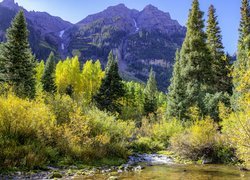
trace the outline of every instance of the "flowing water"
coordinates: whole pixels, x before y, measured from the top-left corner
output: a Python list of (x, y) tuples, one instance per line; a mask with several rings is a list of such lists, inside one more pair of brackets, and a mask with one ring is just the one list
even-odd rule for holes
[(250, 180), (250, 172), (241, 171), (237, 168), (232, 166), (218, 165), (176, 165), (170, 164), (172, 165), (166, 165), (148, 166), (141, 171), (135, 172), (124, 172), (113, 176), (109, 175), (102, 175), (102, 174), (90, 176), (79, 176), (74, 178), (75, 180), (86, 179), (92, 180), (105, 179), (114, 179), (131, 180), (135, 179), (136, 180), (189, 180)]

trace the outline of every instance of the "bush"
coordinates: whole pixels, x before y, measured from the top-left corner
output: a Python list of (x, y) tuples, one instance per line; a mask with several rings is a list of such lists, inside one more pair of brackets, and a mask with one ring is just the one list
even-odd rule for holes
[(211, 159), (211, 158), (215, 161), (219, 161), (214, 158), (216, 155), (217, 151), (216, 151), (218, 139), (220, 135), (217, 131), (218, 126), (209, 118), (205, 118), (207, 119), (196, 121), (189, 127), (183, 132), (175, 135), (171, 138), (171, 147), (174, 151), (175, 152), (182, 156), (186, 158), (189, 158), (193, 160), (198, 160), (202, 158), (207, 158)]
[(117, 119), (117, 118), (99, 110), (95, 109), (90, 110), (86, 113), (82, 113), (80, 109), (75, 112), (70, 114), (70, 122), (62, 125), (58, 126), (54, 134), (54, 140), (53, 144), (57, 147), (59, 152), (64, 156), (68, 158), (68, 162), (71, 163), (76, 160), (81, 161), (87, 162), (95, 159), (99, 159), (107, 157), (119, 157), (126, 158), (129, 152), (127, 148), (129, 144), (128, 141), (131, 137), (133, 133), (134, 127), (134, 123), (122, 121)]
[[(88, 119), (88, 123), (90, 130), (89, 136), (94, 139), (94, 149), (98, 151), (101, 149), (108, 151), (106, 152), (107, 156), (111, 156), (126, 157), (128, 153), (128, 149), (127, 148), (129, 144), (128, 142), (131, 138), (134, 132), (135, 126), (134, 122), (129, 121), (125, 121), (119, 120), (114, 116), (109, 115), (109, 114), (96, 109), (94, 109), (89, 111), (86, 115)], [(98, 149), (99, 146), (100, 149)]]
[(167, 147), (169, 146), (169, 142), (170, 138), (176, 134), (177, 134), (183, 131), (184, 129), (183, 125), (182, 125), (181, 121), (174, 119), (172, 120), (168, 120), (170, 121), (165, 120), (161, 122), (157, 123), (155, 123), (152, 127), (152, 135), (153, 139), (159, 141), (163, 143), (165, 147)]
[(131, 146), (135, 152), (144, 153), (150, 153), (159, 151), (163, 149), (164, 149), (164, 144), (159, 141), (155, 140), (154, 141), (149, 137), (140, 137), (140, 138), (133, 142), (132, 146)]
[(33, 167), (42, 165), (46, 162), (46, 158), (43, 153), (43, 149), (45, 148), (46, 142), (47, 137), (49, 137), (51, 128), (53, 128), (55, 121), (54, 115), (50, 112), (48, 107), (42, 102), (38, 101), (30, 101), (18, 98), (11, 94), (4, 96), (0, 96), (0, 147), (1, 151), (0, 156), (0, 167), (12, 167), (16, 166), (33, 168)]
[(157, 151), (166, 149), (169, 145), (169, 139), (174, 135), (183, 131), (184, 127), (180, 121), (175, 119), (171, 120), (167, 120), (164, 118), (166, 118), (163, 114), (158, 112), (157, 118), (154, 116), (149, 116), (146, 118), (142, 119), (142, 123), (140, 128), (138, 129), (137, 134), (137, 138), (138, 139), (133, 142), (133, 146), (134, 151), (139, 152), (157, 152)]
[[(24, 100), (10, 94), (5, 96), (0, 96), (0, 147), (1, 151), (0, 156), (0, 167), (7, 168), (15, 167), (32, 169), (49, 164), (56, 164), (60, 163), (64, 165), (71, 165), (78, 161), (88, 163), (94, 160), (106, 158), (126, 158), (129, 153), (129, 142), (134, 131), (135, 126), (134, 122), (118, 120), (117, 117), (93, 108), (84, 113), (68, 96), (57, 97), (47, 100), (52, 104), (46, 105), (43, 99), (34, 101)], [(63, 111), (63, 107), (69, 107), (69, 109)], [(56, 124), (56, 116), (58, 122)]]
[(47, 96), (47, 97), (46, 101), (48, 105), (52, 111), (55, 115), (56, 117), (57, 124), (60, 124), (65, 123), (70, 121), (70, 113), (73, 113), (77, 107), (77, 104), (73, 101), (71, 97), (67, 95), (60, 95), (58, 94), (54, 96)]
[(229, 111), (226, 109), (221, 108), (221, 114), (223, 118), (223, 120), (221, 124), (223, 128), (222, 129), (223, 134), (224, 134), (228, 141), (232, 146), (236, 148), (237, 157), (245, 162), (245, 166), (250, 169), (250, 105), (250, 99), (249, 101), (241, 102), (245, 105), (242, 106), (246, 108), (242, 110), (237, 112), (226, 113)]

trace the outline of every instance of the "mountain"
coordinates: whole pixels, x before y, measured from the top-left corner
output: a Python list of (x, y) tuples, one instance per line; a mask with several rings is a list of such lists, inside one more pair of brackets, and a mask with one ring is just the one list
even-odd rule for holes
[(100, 59), (104, 65), (107, 61), (107, 57), (110, 50), (113, 50), (119, 59), (120, 71), (124, 78), (129, 80), (132, 79), (145, 82), (147, 80), (149, 71), (152, 66), (157, 73), (157, 81), (160, 89), (165, 91), (168, 85), (172, 70), (172, 66), (176, 49), (181, 47), (186, 32), (186, 28), (180, 25), (176, 20), (172, 20), (169, 13), (162, 12), (157, 8), (151, 5), (146, 6), (142, 11), (127, 8), (123, 3), (118, 5), (109, 7), (102, 12), (92, 15), (90, 15), (66, 31), (64, 35), (65, 41), (65, 55), (79, 55), (82, 60), (84, 61), (91, 58), (94, 59)]
[(39, 59), (46, 59), (51, 51), (58, 52), (58, 56), (60, 55), (59, 52), (61, 44), (60, 32), (65, 29), (72, 27), (72, 24), (68, 22), (61, 19), (62, 18), (52, 16), (45, 12), (40, 12), (28, 11), (18, 5), (18, 3), (15, 3), (14, 0), (4, 0), (0, 4), (0, 41), (5, 41), (5, 34), (6, 30), (10, 25), (12, 20), (16, 14), (19, 10), (23, 10), (25, 14), (27, 20), (28, 28), (30, 32), (30, 43), (33, 51)]
[(172, 19), (169, 13), (166, 13), (151, 5), (146, 6), (142, 11), (127, 8), (124, 4), (120, 4), (110, 7), (99, 13), (87, 16), (87, 17), (74, 25), (59, 18), (55, 17), (43, 12), (29, 12), (22, 8), (12, 0), (4, 0), (0, 5), (0, 18), (4, 15), (4, 19), (0, 19), (0, 40), (4, 40), (4, 34), (6, 29), (9, 25), (11, 20), (19, 9), (23, 9), (25, 13), (29, 27), (30, 33), (30, 40), (32, 48), (39, 59), (45, 59), (51, 50), (62, 58), (69, 56), (78, 55), (81, 61), (84, 62), (89, 59), (100, 60), (104, 66), (106, 64), (108, 53), (112, 50), (118, 56), (119, 62), (120, 72), (124, 79), (129, 80), (135, 80), (143, 82), (147, 80), (149, 71), (152, 66), (155, 71), (159, 89), (166, 91), (171, 75), (173, 62), (176, 49), (181, 47), (186, 32), (186, 28), (180, 25), (177, 21)]

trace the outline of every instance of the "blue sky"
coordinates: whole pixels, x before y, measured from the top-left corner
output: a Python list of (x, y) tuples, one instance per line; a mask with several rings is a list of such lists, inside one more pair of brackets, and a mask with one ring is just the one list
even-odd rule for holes
[[(53, 15), (59, 16), (64, 19), (69, 21), (75, 23), (81, 20), (87, 16), (87, 15), (99, 12), (103, 10), (109, 6), (118, 4), (123, 3), (128, 7), (134, 9), (142, 10), (146, 5), (151, 4), (166, 12), (168, 12), (171, 14), (172, 18), (178, 20), (181, 25), (185, 25), (187, 20), (188, 12), (191, 6), (192, 0), (14, 0), (17, 2), (28, 10), (45, 11)], [(240, 6), (241, 0), (200, 0), (201, 9), (206, 12), (210, 4), (212, 4), (216, 7), (218, 16), (223, 35), (223, 39), (224, 45), (227, 51), (232, 54), (235, 52), (237, 47), (238, 31), (240, 16)]]

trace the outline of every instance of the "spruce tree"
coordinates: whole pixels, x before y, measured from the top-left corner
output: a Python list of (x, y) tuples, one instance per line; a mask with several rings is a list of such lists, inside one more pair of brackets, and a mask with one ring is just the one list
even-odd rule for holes
[(239, 31), (239, 38), (238, 43), (241, 47), (241, 45), (244, 46), (246, 45), (245, 42), (244, 42), (249, 35), (250, 31), (250, 15), (249, 4), (249, 0), (242, 0), (241, 13), (241, 17)]
[(250, 32), (250, 20), (249, 1), (247, 0), (242, 0), (241, 15), (240, 25), (239, 30), (238, 51), (237, 60), (235, 63), (235, 70), (237, 75), (237, 71), (246, 70), (247, 63), (249, 59), (248, 56), (248, 55), (250, 48), (250, 36), (249, 38)]
[(183, 104), (181, 105), (187, 109), (185, 111), (181, 112), (180, 117), (184, 117), (187, 113), (190, 108), (195, 106), (199, 108), (202, 115), (204, 111), (204, 105), (203, 100), (206, 93), (210, 92), (212, 88), (211, 85), (211, 58), (210, 53), (207, 47), (206, 40), (206, 35), (204, 31), (204, 25), (203, 12), (199, 9), (199, 0), (194, 0), (192, 4), (192, 8), (189, 13), (188, 21), (187, 26), (187, 32), (180, 54), (181, 76), (183, 80), (183, 88), (185, 88), (185, 97), (178, 102), (178, 104)]
[(111, 50), (108, 59), (109, 57), (106, 69), (106, 73), (98, 93), (94, 96), (94, 99), (98, 108), (102, 110), (106, 110), (112, 112), (116, 112), (120, 113), (121, 111), (121, 106), (120, 102), (121, 98), (125, 96), (125, 90), (124, 85), (118, 71), (118, 62), (117, 58), (115, 59), (113, 54)]
[(27, 26), (23, 11), (20, 11), (16, 16), (12, 22), (11, 27), (7, 31), (7, 41), (4, 45), (3, 50), (3, 61), (6, 80), (13, 88), (14, 92), (21, 97), (26, 97), (33, 98), (35, 95), (35, 59), (32, 54), (28, 40), (28, 33)]
[(148, 81), (146, 87), (144, 91), (145, 96), (144, 105), (144, 111), (146, 115), (150, 114), (151, 113), (155, 113), (157, 109), (157, 96), (156, 98), (157, 92), (157, 86), (155, 78), (155, 73), (152, 68), (151, 68)]
[(167, 113), (169, 116), (182, 119), (183, 117), (182, 116), (185, 112), (186, 107), (182, 106), (186, 103), (183, 103), (183, 101), (185, 97), (185, 90), (183, 87), (183, 80), (181, 76), (180, 56), (180, 52), (179, 49), (177, 49), (175, 58), (175, 62), (173, 70), (172, 78), (171, 79), (171, 83), (168, 89)]
[(231, 78), (229, 77), (230, 69), (230, 60), (226, 55), (225, 57), (224, 48), (222, 41), (221, 29), (220, 29), (216, 14), (216, 10), (212, 4), (209, 8), (207, 26), (207, 31), (206, 29), (207, 37), (207, 45), (210, 51), (211, 56), (212, 70), (212, 75), (213, 75), (212, 79), (213, 89), (214, 93), (219, 92), (226, 92), (231, 93), (231, 87), (232, 89), (231, 82)]
[(237, 61), (235, 61), (233, 71), (233, 82), (234, 88), (232, 100), (232, 104), (234, 109), (236, 109), (237, 103), (241, 96), (241, 94), (238, 90), (240, 80), (245, 74), (247, 70), (250, 66), (250, 62), (249, 59), (248, 54), (250, 50), (250, 20), (249, 1), (247, 0), (242, 0), (241, 13), (241, 17), (239, 31), (238, 49), (237, 56)]
[(0, 45), (0, 83), (2, 83), (6, 81), (5, 74), (5, 70), (6, 70), (4, 66), (4, 62), (2, 54), (3, 52), (2, 53), (3, 48), (3, 44), (1, 42)]
[(56, 91), (55, 78), (55, 68), (56, 66), (55, 61), (55, 57), (53, 52), (51, 52), (46, 62), (46, 63), (43, 74), (41, 80), (43, 86), (43, 90), (46, 92), (50, 93), (54, 93)]

